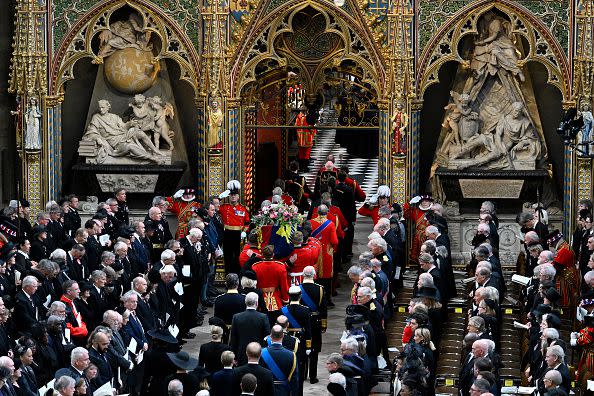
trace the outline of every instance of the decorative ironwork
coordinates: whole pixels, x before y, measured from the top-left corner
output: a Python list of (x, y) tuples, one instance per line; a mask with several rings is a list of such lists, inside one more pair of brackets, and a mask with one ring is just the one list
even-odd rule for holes
[(588, 158), (577, 158), (578, 163), (577, 168), (577, 187), (577, 200), (591, 199), (593, 191), (592, 190), (592, 159)]

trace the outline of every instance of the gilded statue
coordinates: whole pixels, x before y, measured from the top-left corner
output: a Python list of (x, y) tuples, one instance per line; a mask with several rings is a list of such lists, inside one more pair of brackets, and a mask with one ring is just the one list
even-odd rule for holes
[(137, 122), (133, 120), (124, 123), (121, 117), (113, 113), (110, 113), (111, 105), (109, 101), (103, 99), (98, 101), (98, 105), (99, 111), (92, 116), (81, 142), (81, 147), (84, 143), (93, 142), (97, 147), (96, 163), (104, 163), (110, 157), (128, 157), (158, 163), (163, 163), (162, 155), (156, 147), (152, 143), (148, 135), (137, 126)]
[(25, 115), (26, 130), (25, 131), (25, 140), (24, 145), (26, 150), (40, 150), (42, 147), (42, 139), (41, 135), (40, 122), (42, 115), (39, 109), (36, 97), (31, 97)]
[(405, 151), (406, 147), (405, 142), (405, 131), (408, 125), (409, 119), (408, 115), (403, 109), (403, 104), (399, 102), (396, 106), (396, 110), (394, 114), (391, 119), (392, 124), (393, 136), (392, 154), (397, 156), (401, 156), (405, 155)]
[(102, 63), (104, 58), (109, 56), (118, 50), (126, 48), (134, 48), (143, 51), (152, 51), (152, 44), (150, 43), (151, 31), (144, 30), (142, 20), (138, 14), (132, 13), (127, 20), (114, 22), (110, 24), (109, 29), (101, 32), (99, 36), (100, 43), (97, 57), (92, 63)]
[(207, 141), (207, 148), (218, 149), (222, 148), (222, 138), (223, 140), (222, 128), (224, 119), (222, 110), (220, 107), (219, 98), (213, 98), (210, 103), (208, 107), (208, 118)]

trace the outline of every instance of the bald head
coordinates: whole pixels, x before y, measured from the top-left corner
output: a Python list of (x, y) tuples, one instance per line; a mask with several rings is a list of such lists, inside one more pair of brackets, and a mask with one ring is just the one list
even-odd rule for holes
[(261, 345), (256, 342), (252, 342), (247, 345), (246, 350), (246, 354), (249, 362), (254, 362), (258, 363), (259, 359), (261, 355)]

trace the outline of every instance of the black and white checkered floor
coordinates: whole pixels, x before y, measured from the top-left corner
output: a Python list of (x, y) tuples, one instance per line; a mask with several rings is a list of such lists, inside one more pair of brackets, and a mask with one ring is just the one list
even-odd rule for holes
[(376, 193), (378, 185), (378, 160), (377, 156), (370, 158), (362, 158), (351, 156), (346, 149), (335, 142), (336, 129), (318, 131), (310, 157), (316, 161), (310, 167), (310, 171), (304, 175), (312, 191), (315, 184), (315, 180), (318, 170), (324, 165), (329, 154), (334, 154), (336, 161), (336, 166), (348, 165), (350, 177), (356, 180), (368, 197)]

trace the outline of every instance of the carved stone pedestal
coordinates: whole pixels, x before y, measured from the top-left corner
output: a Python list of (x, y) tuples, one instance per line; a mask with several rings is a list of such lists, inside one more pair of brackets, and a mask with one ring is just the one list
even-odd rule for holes
[(465, 171), (440, 168), (434, 173), (438, 178), (446, 197), (447, 201), (460, 201), (472, 199), (481, 199), (496, 200), (503, 199), (510, 200), (537, 201), (537, 191), (542, 192), (542, 188), (545, 178), (548, 177), (548, 172), (544, 170), (466, 170)]
[(180, 162), (172, 165), (103, 165), (81, 164), (75, 165), (73, 168), (77, 180), (84, 181), (89, 184), (83, 184), (92, 186), (91, 191), (84, 192), (88, 194), (112, 193), (118, 188), (125, 188), (129, 194), (154, 194), (170, 195), (176, 187), (186, 168), (186, 164)]

